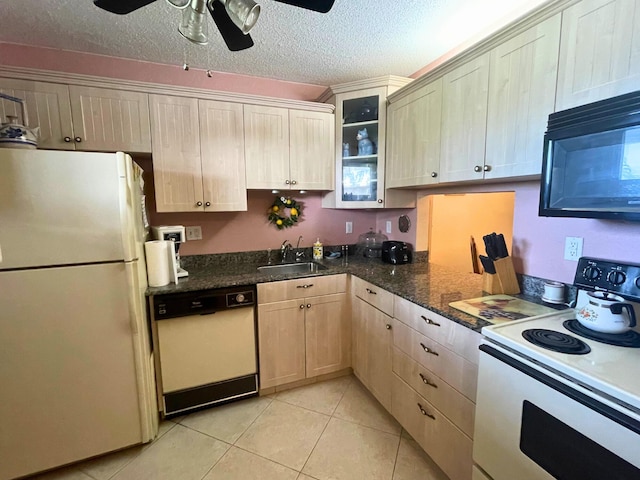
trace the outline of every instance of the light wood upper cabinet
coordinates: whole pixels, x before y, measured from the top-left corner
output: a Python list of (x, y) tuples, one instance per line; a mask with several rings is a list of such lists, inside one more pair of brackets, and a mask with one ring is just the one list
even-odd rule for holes
[(154, 179), (157, 212), (219, 211), (247, 210), (246, 191), (244, 186), (243, 113), (241, 104), (200, 100), (193, 98), (151, 95), (150, 100), (152, 114)]
[(548, 117), (554, 108), (558, 58), (558, 46), (560, 34), (560, 13), (491, 50), (485, 164), (490, 169), (484, 171), (484, 179), (512, 177), (541, 174), (543, 139)]
[(245, 169), (243, 109), (242, 104), (215, 101), (199, 100), (200, 136), (202, 168), (202, 180), (205, 206), (205, 211), (247, 211), (247, 204)]
[(71, 85), (69, 89), (74, 130), (74, 137), (77, 149), (97, 151), (151, 152), (151, 138), (149, 112), (148, 95), (144, 93), (79, 86)]
[(193, 98), (153, 95), (150, 96), (153, 148), (153, 162), (156, 208), (157, 212), (176, 212), (203, 211), (203, 197), (198, 100)]
[(244, 105), (245, 137), (245, 153), (247, 161), (246, 180), (247, 188), (254, 189), (289, 188), (290, 183), (289, 166), (289, 113), (288, 109), (276, 107), (270, 107), (255, 105)]
[(333, 188), (333, 167), (332, 156), (334, 141), (333, 115), (328, 113), (253, 105), (244, 105), (245, 123), (245, 144), (247, 167), (246, 171), (247, 189), (292, 189), (329, 190)]
[[(97, 151), (113, 152), (117, 151), (151, 153), (151, 137), (149, 119), (148, 95), (144, 93), (32, 81), (0, 78), (0, 88), (2, 92), (15, 97), (24, 99), (29, 120), (29, 127), (39, 127), (38, 147), (46, 149)], [(23, 122), (19, 104), (6, 100), (2, 100), (0, 110), (4, 120), (5, 115), (16, 115)]]
[(334, 169), (333, 154), (335, 131), (333, 115), (321, 112), (317, 112), (297, 110), (289, 110), (290, 134), (290, 170), (291, 188), (313, 190), (332, 190), (334, 183)]
[(583, 0), (562, 12), (562, 27), (560, 51), (556, 110), (562, 110), (637, 90), (640, 84), (640, 3), (636, 0)]
[[(74, 150), (75, 146), (72, 119), (68, 85), (14, 79), (0, 78), (0, 91), (5, 94), (25, 100), (25, 104), (29, 121), (27, 127), (39, 127), (38, 146), (45, 149)], [(3, 123), (8, 115), (16, 116), (21, 124), (25, 124), (19, 104), (8, 100), (0, 99), (0, 116)]]
[(387, 112), (387, 155), (386, 182), (386, 188), (425, 185), (439, 182), (442, 107), (442, 79), (438, 79), (428, 85), (390, 105)]
[(487, 53), (468, 62), (443, 76), (443, 90), (440, 174), (440, 182), (449, 182), (483, 178), (489, 75), (489, 54)]

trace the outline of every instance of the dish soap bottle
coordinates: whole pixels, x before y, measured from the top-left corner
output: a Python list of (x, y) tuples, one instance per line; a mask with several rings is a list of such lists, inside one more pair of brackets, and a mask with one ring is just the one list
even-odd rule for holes
[(313, 250), (313, 255), (312, 255), (314, 260), (321, 260), (323, 257), (323, 244), (319, 241), (318, 237), (316, 241), (313, 245), (312, 252)]

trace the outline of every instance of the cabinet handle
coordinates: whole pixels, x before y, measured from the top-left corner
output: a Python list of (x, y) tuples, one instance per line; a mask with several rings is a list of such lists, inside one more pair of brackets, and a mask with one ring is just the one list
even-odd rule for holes
[(422, 415), (426, 416), (434, 420), (435, 420), (435, 416), (434, 415), (429, 413), (424, 409), (420, 403), (417, 403), (418, 406)]
[(211, 205), (211, 202), (205, 202), (205, 206), (208, 207), (212, 206)]
[(368, 288), (366, 288), (366, 292), (370, 294), (376, 295), (378, 293)]
[(75, 137), (75, 142), (80, 143), (82, 142), (82, 138), (80, 137)]
[(379, 199), (376, 201), (380, 204), (382, 204), (383, 203), (383, 199)]
[(393, 327), (389, 324), (386, 324), (385, 327), (387, 330), (391, 330), (392, 328)]
[(295, 287), (298, 288), (303, 288), (305, 289), (310, 288), (314, 286), (314, 284), (305, 284), (303, 285), (299, 285)]
[(287, 185), (289, 185), (291, 183), (290, 180), (286, 180), (285, 183)]
[(203, 205), (203, 202), (199, 201), (197, 203), (196, 201), (196, 206), (200, 207), (201, 206)]
[(425, 352), (431, 354), (435, 356), (439, 356), (439, 354), (435, 351), (426, 346), (422, 343), (420, 343), (421, 346)]
[(431, 175), (432, 178), (436, 178), (438, 174), (437, 172), (432, 172)]
[(64, 136), (64, 142), (69, 143), (71, 142), (71, 137), (66, 136), (65, 138)]
[(419, 375), (421, 379), (424, 384), (435, 388), (438, 388), (436, 384), (432, 383), (428, 378), (421, 373)]
[(306, 307), (308, 309), (312, 308), (311, 307), (311, 304), (307, 304)]
[(297, 181), (293, 180), (291, 182), (292, 185), (296, 185), (297, 183)]
[(434, 320), (429, 319), (424, 316), (421, 316), (421, 317), (427, 324), (432, 325), (439, 327), (442, 326), (438, 323), (433, 321)]
[(484, 165), (483, 170), (484, 171), (486, 172), (491, 171), (491, 166), (489, 165)]
[(477, 164), (474, 168), (474, 171), (479, 173), (480, 172), (482, 171), (482, 167), (478, 165)]
[(305, 305), (304, 304), (300, 304), (299, 307), (301, 310), (305, 308)]

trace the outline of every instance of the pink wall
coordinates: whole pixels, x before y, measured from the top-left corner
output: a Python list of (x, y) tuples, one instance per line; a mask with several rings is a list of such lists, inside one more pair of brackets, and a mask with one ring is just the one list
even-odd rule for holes
[(314, 101), (326, 90), (325, 86), (282, 81), (265, 78), (217, 72), (210, 78), (201, 70), (192, 68), (188, 71), (184, 71), (181, 66), (167, 65), (56, 49), (27, 46), (0, 42), (0, 65), (40, 69), (144, 82), (190, 87), (291, 99)]

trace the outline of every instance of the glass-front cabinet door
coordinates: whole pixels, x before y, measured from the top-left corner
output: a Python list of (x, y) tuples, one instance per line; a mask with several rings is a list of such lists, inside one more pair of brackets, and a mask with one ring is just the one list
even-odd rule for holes
[(378, 188), (378, 178), (382, 178), (379, 169), (378, 153), (380, 141), (379, 130), (380, 94), (342, 100), (342, 150), (341, 189), (338, 193), (342, 202), (376, 202), (382, 198)]

